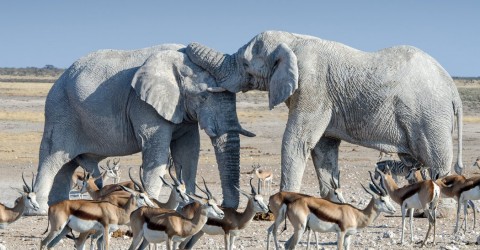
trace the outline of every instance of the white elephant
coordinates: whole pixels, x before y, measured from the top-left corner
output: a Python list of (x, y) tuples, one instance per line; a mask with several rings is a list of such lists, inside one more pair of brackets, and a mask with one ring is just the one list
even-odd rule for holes
[[(256, 90), (268, 91), (270, 109), (284, 101), (290, 110), (281, 148), (281, 190), (299, 191), (308, 154), (311, 154), (317, 172), (337, 173), (338, 169), (338, 150), (341, 140), (386, 152), (397, 152), (404, 162), (418, 161), (437, 170), (442, 175), (449, 173), (453, 157), (452, 133), (457, 115), (458, 135), (458, 154), (455, 171), (462, 172), (462, 103), (452, 78), (433, 58), (416, 48), (408, 46), (398, 46), (370, 53), (361, 51), (336, 42), (329, 41), (310, 36), (277, 31), (267, 31), (258, 35), (232, 55), (223, 54), (197, 43), (188, 45), (186, 51), (190, 59), (214, 75), (219, 85), (233, 92)], [(324, 197), (328, 190), (323, 186), (321, 193)], [(321, 174), (327, 181), (332, 175)]]
[(130, 51), (104, 50), (92, 53), (80, 59), (64, 72), (52, 87), (47, 97), (45, 111), (45, 127), (40, 149), (38, 172), (35, 188), (43, 213), (47, 207), (47, 194), (49, 204), (67, 199), (72, 175), (78, 165), (95, 174), (99, 174), (98, 162), (106, 157), (128, 155), (141, 151), (144, 170), (144, 179), (147, 192), (154, 197), (158, 197), (162, 183), (158, 176), (163, 176), (170, 151), (176, 166), (183, 166), (183, 176), (186, 181), (188, 193), (195, 190), (195, 178), (200, 150), (199, 125), (209, 135), (215, 150), (222, 186), (225, 206), (234, 207), (238, 205), (239, 194), (235, 187), (239, 186), (239, 134), (254, 136), (253, 134), (242, 129), (237, 119), (235, 94), (218, 87), (214, 79), (209, 73), (192, 63), (184, 53), (184, 45), (162, 45), (144, 49)]

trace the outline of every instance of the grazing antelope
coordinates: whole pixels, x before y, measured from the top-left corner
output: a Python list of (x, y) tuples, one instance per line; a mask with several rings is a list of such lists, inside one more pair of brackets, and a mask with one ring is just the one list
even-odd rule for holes
[(122, 185), (131, 189), (135, 189), (135, 185), (133, 181), (128, 181), (122, 182), (118, 184), (112, 184), (106, 185), (100, 189), (98, 187), (95, 183), (96, 180), (103, 177), (107, 173), (105, 172), (100, 175), (101, 176), (95, 177), (93, 177), (93, 175), (89, 173), (86, 173), (82, 184), (82, 188), (80, 192), (86, 190), (90, 196), (93, 200), (100, 200), (104, 197), (113, 192), (118, 191), (122, 191), (121, 185)]
[(15, 200), (14, 207), (10, 208), (0, 203), (0, 229), (6, 229), (7, 226), (12, 223), (19, 219), (23, 214), (26, 208), (35, 210), (35, 211), (39, 209), (39, 205), (36, 200), (36, 194), (33, 189), (33, 185), (35, 177), (32, 173), (32, 183), (30, 187), (25, 180), (23, 172), (22, 175), (22, 179), (24, 183), (23, 191), (19, 189), (15, 188), (14, 189), (19, 192), (21, 196)]
[[(389, 160), (384, 160), (386, 161), (381, 161), (376, 163), (376, 167), (374, 167), (384, 173), (386, 172), (386, 170), (387, 166), (395, 182), (398, 183), (398, 176), (406, 177), (409, 173), (411, 169), (420, 170), (422, 170), (427, 169), (421, 163), (417, 162), (412, 165), (413, 166), (408, 166), (401, 161)], [(374, 178), (378, 178), (377, 174)]]
[(480, 156), (478, 157), (477, 158), (473, 165), (474, 166), (478, 167), (480, 170)]
[[(279, 249), (279, 246), (277, 236), (278, 226), (285, 220), (286, 216), (286, 206), (292, 202), (300, 198), (305, 197), (311, 197), (311, 196), (304, 194), (293, 192), (282, 191), (270, 196), (268, 205), (270, 210), (273, 214), (275, 219), (274, 223), (268, 228), (267, 233), (267, 249), (269, 249), (270, 240), (270, 236), (272, 233), (276, 249)], [(326, 186), (329, 190), (328, 194), (326, 199), (331, 201), (341, 203), (345, 203), (340, 187), (340, 174), (341, 173), (337, 172), (336, 181), (334, 176), (331, 177), (330, 184), (323, 180), (323, 179), (320, 175), (320, 180), (322, 180), (322, 184)], [(307, 240), (310, 241), (310, 232)], [(316, 240), (318, 236), (315, 234)], [(318, 240), (317, 245), (318, 247)]]
[(105, 183), (108, 178), (112, 178), (113, 180), (113, 184), (118, 184), (120, 181), (120, 167), (119, 163), (120, 159), (119, 160), (118, 158), (113, 160), (113, 165), (111, 168), (110, 163), (110, 158), (106, 163), (106, 167), (105, 169), (102, 165), (101, 167), (106, 173), (106, 174), (103, 180)]
[(451, 175), (438, 179), (436, 182), (440, 187), (443, 196), (453, 198), (455, 198), (457, 202), (457, 211), (456, 222), (455, 226), (454, 233), (457, 233), (459, 229), (459, 219), (461, 207), (463, 204), (464, 208), (464, 218), (462, 224), (465, 226), (464, 231), (466, 231), (467, 223), (466, 216), (467, 218), (467, 203), (473, 208), (474, 216), (474, 229), (475, 227), (476, 215), (475, 206), (472, 200), (476, 200), (480, 199), (480, 178), (479, 176), (468, 178), (468, 179), (461, 175)]
[(180, 246), (180, 249), (191, 249), (194, 245), (205, 233), (209, 235), (224, 235), (224, 239), (225, 249), (229, 250), (233, 249), (235, 238), (240, 235), (241, 231), (247, 227), (253, 219), (257, 212), (268, 212), (268, 208), (263, 201), (263, 197), (256, 191), (252, 184), (253, 177), (250, 180), (251, 194), (238, 189), (240, 193), (247, 197), (248, 201), (246, 208), (243, 212), (238, 212), (233, 208), (220, 208), (224, 213), (225, 215), (223, 219), (209, 218), (201, 231), (196, 234), (189, 240), (184, 241)]
[[(270, 195), (271, 191), (271, 185), (273, 177), (273, 175), (271, 171), (263, 169), (260, 168), (262, 167), (258, 164), (253, 166), (252, 167), (258, 179), (259, 187), (258, 193), (264, 195)], [(264, 193), (266, 188), (266, 193)]]
[(395, 213), (395, 209), (391, 202), (387, 192), (385, 188), (375, 183), (370, 185), (370, 190), (362, 186), (365, 191), (371, 195), (372, 197), (367, 207), (362, 210), (354, 207), (349, 204), (340, 204), (331, 202), (322, 198), (306, 197), (298, 199), (287, 205), (287, 217), (294, 228), (294, 233), (285, 244), (285, 249), (294, 249), (300, 240), (302, 233), (308, 228), (317, 232), (337, 232), (337, 249), (349, 249), (351, 236), (359, 230), (371, 224), (378, 215), (382, 212), (390, 214)]
[[(129, 192), (131, 195), (126, 204), (122, 206), (118, 206), (106, 201), (78, 200), (64, 200), (49, 207), (48, 214), (48, 225), (51, 224), (49, 234), (41, 241), (40, 250), (45, 247), (50, 248), (54, 247), (64, 236), (72, 230), (82, 233), (88, 232), (94, 230), (101, 232), (105, 249), (109, 250), (109, 233), (118, 229), (118, 225), (123, 225), (128, 223), (130, 219), (130, 213), (138, 207), (147, 206), (154, 206), (146, 194), (138, 192), (121, 185), (122, 190)], [(48, 226), (44, 234), (48, 231)]]
[[(131, 195), (130, 193), (121, 189), (122, 190), (110, 192), (105, 196), (99, 197), (98, 200), (103, 201), (107, 201), (117, 206), (123, 206), (128, 203), (129, 199)], [(91, 230), (93, 231), (84, 232), (80, 233), (77, 239), (75, 239), (75, 245), (77, 249), (83, 249), (85, 243), (89, 236), (93, 235), (92, 238), (91, 249), (93, 249), (93, 242), (102, 235), (101, 231)], [(141, 166), (139, 171), (139, 175), (140, 183), (134, 180), (131, 174), (131, 168), (128, 169), (129, 177), (133, 186), (134, 190), (147, 197), (149, 197), (145, 190), (142, 175), (143, 177), (143, 167)], [(155, 199), (149, 199), (151, 203), (147, 203), (148, 205), (153, 207), (155, 203)], [(117, 183), (112, 185), (118, 185)], [(100, 244), (101, 240), (98, 241)]]
[(200, 190), (208, 196), (204, 198), (194, 195), (188, 195), (196, 202), (187, 205), (183, 208), (193, 215), (191, 216), (185, 216), (173, 210), (169, 210), (153, 208), (140, 208), (133, 212), (130, 216), (133, 238), (132, 242), (129, 249), (136, 249), (143, 237), (145, 239), (139, 249), (144, 249), (148, 243), (160, 243), (166, 241), (168, 250), (172, 249), (172, 242), (175, 242), (174, 249), (176, 249), (176, 244), (197, 233), (201, 230), (209, 218), (216, 218), (223, 219), (224, 213), (218, 206), (214, 198), (206, 185), (204, 180), (205, 191), (197, 185)]
[[(407, 209), (410, 217), (410, 234), (411, 242), (413, 242), (413, 215), (414, 209), (424, 209), (429, 222), (429, 226), (424, 240), (421, 247), (425, 245), (432, 227), (433, 225), (433, 244), (435, 244), (436, 228), (436, 210), (440, 196), (440, 188), (433, 180), (427, 180), (412, 184), (399, 188), (393, 179), (389, 170), (388, 166), (387, 166), (384, 173), (379, 170), (375, 170), (380, 174), (380, 181), (383, 186), (385, 186), (392, 200), (401, 206), (402, 218), (402, 224), (401, 243), (403, 246), (404, 242), (405, 220)], [(371, 172), (369, 171), (372, 182), (374, 182), (374, 178)]]

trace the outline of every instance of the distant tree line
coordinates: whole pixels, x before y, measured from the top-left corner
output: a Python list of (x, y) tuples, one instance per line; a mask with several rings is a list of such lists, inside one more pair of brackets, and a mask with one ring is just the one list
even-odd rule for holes
[(56, 66), (50, 65), (46, 65), (42, 68), (33, 67), (19, 68), (0, 68), (0, 75), (19, 76), (26, 76), (47, 77), (58, 77), (63, 73), (65, 69), (59, 68), (54, 67)]

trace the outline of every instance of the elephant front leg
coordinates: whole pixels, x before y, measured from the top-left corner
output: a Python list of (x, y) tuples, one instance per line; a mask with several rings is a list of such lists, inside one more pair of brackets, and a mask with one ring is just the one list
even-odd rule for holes
[(320, 139), (324, 132), (329, 122), (331, 116), (331, 112), (325, 111), (315, 114), (296, 114), (290, 113), (289, 118), (282, 142), (282, 149), (281, 162), (282, 166), (281, 179), (281, 190), (298, 192), (300, 189), (304, 171), (308, 155)]
[(144, 185), (146, 192), (152, 197), (158, 199), (162, 186), (162, 182), (159, 177), (165, 175), (169, 156), (169, 152), (170, 138), (164, 142), (163, 139), (156, 140), (152, 140), (152, 142), (148, 142), (144, 145), (142, 155), (142, 161), (143, 173), (142, 177)]
[(176, 139), (171, 142), (170, 147), (171, 153), (176, 166), (176, 173), (178, 177), (180, 173), (178, 168), (182, 166), (182, 177), (186, 185), (187, 193), (195, 193), (195, 184), (199, 157), (200, 143), (200, 137), (197, 123), (189, 126), (188, 132), (184, 134), (180, 137)]
[(316, 172), (319, 183), (321, 197), (327, 197), (329, 193), (331, 187), (324, 184), (329, 182), (336, 176), (338, 176), (339, 169), (338, 166), (338, 157), (339, 147), (341, 140), (325, 137), (321, 137), (319, 141), (314, 148), (311, 153), (313, 162)]
[(36, 180), (33, 188), (37, 195), (37, 201), (40, 206), (40, 211), (26, 211), (27, 214), (47, 214), (48, 206), (59, 201), (68, 199), (71, 185), (71, 177), (76, 167), (74, 163), (70, 162), (64, 153), (56, 153), (45, 157), (41, 157), (38, 168)]

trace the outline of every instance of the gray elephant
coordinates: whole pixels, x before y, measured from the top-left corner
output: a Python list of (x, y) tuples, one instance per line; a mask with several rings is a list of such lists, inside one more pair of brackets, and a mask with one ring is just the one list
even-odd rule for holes
[(187, 184), (187, 191), (193, 192), (200, 148), (199, 125), (210, 137), (216, 156), (221, 179), (225, 207), (237, 207), (239, 195), (235, 187), (239, 185), (239, 155), (240, 149), (239, 134), (255, 136), (241, 127), (237, 119), (235, 94), (218, 87), (214, 79), (209, 73), (192, 63), (184, 53), (184, 45), (162, 45), (139, 50), (128, 51), (104, 50), (92, 53), (76, 61), (53, 85), (47, 97), (45, 111), (45, 127), (41, 144), (37, 179), (35, 183), (38, 199), (43, 209), (47, 208), (47, 194), (49, 204), (67, 199), (72, 175), (78, 165), (95, 174), (99, 174), (98, 162), (109, 156), (119, 156), (142, 152), (142, 161), (147, 192), (154, 197), (158, 197), (161, 187), (159, 176), (163, 176), (170, 151), (176, 166), (183, 166), (183, 176)]
[[(462, 171), (462, 103), (452, 78), (433, 58), (416, 48), (407, 46), (392, 47), (371, 53), (360, 51), (339, 43), (325, 40), (310, 36), (277, 31), (267, 31), (256, 36), (233, 55), (223, 54), (195, 42), (187, 46), (186, 52), (190, 59), (214, 75), (218, 84), (232, 92), (247, 91), (254, 89), (268, 91), (270, 109), (283, 102), (289, 107), (289, 114), (281, 148), (281, 190), (299, 191), (307, 157), (311, 154), (318, 176), (329, 178), (338, 171), (338, 150), (341, 140), (386, 152), (395, 152), (408, 164), (418, 161), (437, 170), (444, 176), (450, 171), (453, 155), (452, 131), (457, 117), (459, 144), (456, 172)], [(322, 186), (320, 195), (325, 196), (328, 190)]]

